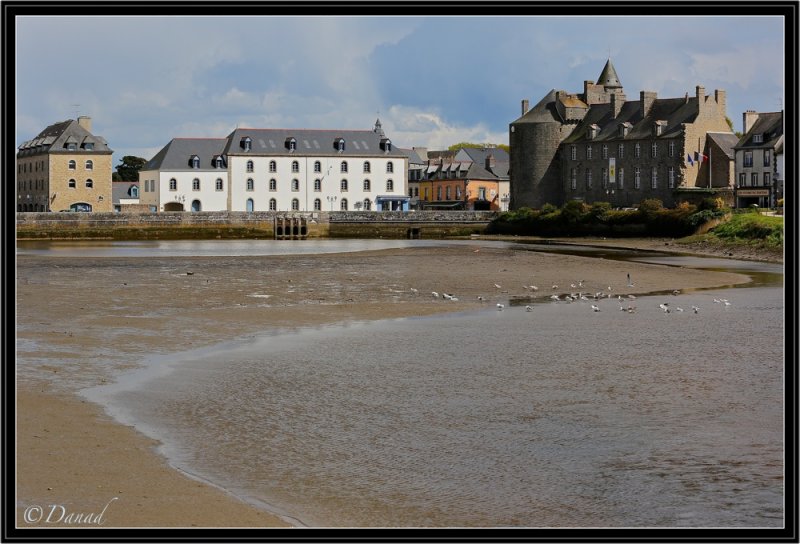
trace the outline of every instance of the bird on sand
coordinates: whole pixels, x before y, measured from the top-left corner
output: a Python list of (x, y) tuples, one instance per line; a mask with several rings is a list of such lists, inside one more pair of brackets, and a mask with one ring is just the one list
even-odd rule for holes
[(526, 312), (528, 312), (532, 311), (533, 308), (529, 305), (526, 305), (525, 310), (526, 308)]
[(497, 303), (496, 306), (498, 310), (503, 310), (505, 306), (501, 303)]
[(595, 312), (599, 312), (600, 310), (600, 308), (596, 305), (592, 304), (591, 307), (591, 309)]

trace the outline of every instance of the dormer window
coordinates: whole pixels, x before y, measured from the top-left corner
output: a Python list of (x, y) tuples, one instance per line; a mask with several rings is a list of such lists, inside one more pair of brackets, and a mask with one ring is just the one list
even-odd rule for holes
[(381, 140), (381, 148), (387, 153), (391, 151), (392, 147), (391, 141), (387, 138), (385, 138)]
[(241, 139), (240, 144), (241, 148), (246, 152), (247, 152), (251, 151), (251, 147), (252, 141), (250, 137), (245, 137)]
[(600, 129), (599, 125), (593, 124), (589, 126), (588, 137), (590, 139), (595, 139), (599, 133)]
[(67, 150), (72, 151), (76, 151), (77, 149), (77, 144), (73, 142), (68, 142), (66, 145)]
[(90, 151), (94, 150), (94, 143), (92, 142), (86, 142), (83, 144), (83, 148), (86, 150)]
[(630, 123), (626, 122), (625, 123), (621, 123), (618, 127), (618, 131), (619, 137), (626, 137), (629, 133), (630, 130), (632, 126)]
[(345, 150), (345, 140), (342, 138), (337, 138), (334, 143), (335, 147), (336, 150), (340, 153), (344, 152)]
[(654, 126), (654, 135), (656, 136), (660, 136), (663, 134), (665, 129), (667, 125), (667, 121), (656, 121), (655, 125)]
[(215, 168), (219, 168), (220, 169), (224, 167), (224, 162), (222, 156), (217, 155), (214, 160), (214, 164)]
[(753, 143), (763, 143), (763, 134), (761, 133), (757, 134), (754, 134), (753, 137)]
[(139, 188), (136, 186), (131, 186), (130, 191), (130, 196), (133, 198), (139, 198)]
[(287, 138), (285, 144), (287, 149), (291, 152), (297, 151), (296, 150), (296, 139), (292, 137), (288, 137), (290, 138)]
[(199, 169), (200, 167), (200, 158), (196, 155), (192, 155), (190, 159), (190, 162), (191, 168), (195, 169)]

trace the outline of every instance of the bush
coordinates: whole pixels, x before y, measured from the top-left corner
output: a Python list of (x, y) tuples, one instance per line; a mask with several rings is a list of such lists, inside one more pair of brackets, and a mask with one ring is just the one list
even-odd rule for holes
[(541, 209), (541, 213), (544, 214), (550, 214), (559, 210), (558, 209), (555, 205), (549, 203), (545, 203), (542, 207)]
[(611, 204), (607, 202), (595, 202), (590, 208), (588, 213), (590, 219), (594, 221), (603, 223), (607, 221), (609, 212), (611, 211)]
[(582, 201), (572, 200), (564, 204), (561, 210), (561, 218), (564, 224), (573, 225), (581, 222), (586, 211), (586, 206)]
[(645, 199), (639, 204), (638, 209), (639, 214), (647, 221), (651, 220), (659, 213), (663, 211), (663, 202), (659, 199)]

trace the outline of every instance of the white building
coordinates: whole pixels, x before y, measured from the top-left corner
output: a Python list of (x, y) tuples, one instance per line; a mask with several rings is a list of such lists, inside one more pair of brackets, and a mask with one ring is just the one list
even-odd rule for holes
[(408, 210), (407, 181), (408, 157), (394, 147), (377, 120), (374, 130), (343, 130), (265, 129), (236, 128), (226, 139), (174, 139), (144, 166), (140, 174), (140, 201), (155, 211), (187, 210), (196, 211), (269, 211)]

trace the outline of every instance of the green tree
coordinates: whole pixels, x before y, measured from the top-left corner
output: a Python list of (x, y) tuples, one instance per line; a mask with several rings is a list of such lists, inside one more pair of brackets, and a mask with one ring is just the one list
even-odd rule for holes
[(479, 143), (463, 142), (458, 143), (448, 147), (448, 151), (457, 151), (462, 148), (474, 148), (481, 149), (487, 147), (494, 147), (505, 150), (507, 153), (510, 152), (510, 146), (503, 144)]
[(734, 130), (734, 125), (731, 119), (727, 116), (726, 115), (725, 119), (730, 128), (731, 132), (733, 132), (740, 140), (743, 135), (741, 132)]
[(120, 160), (121, 164), (116, 166), (116, 171), (112, 175), (112, 181), (138, 181), (138, 174), (147, 161), (146, 159), (134, 156), (125, 156)]

